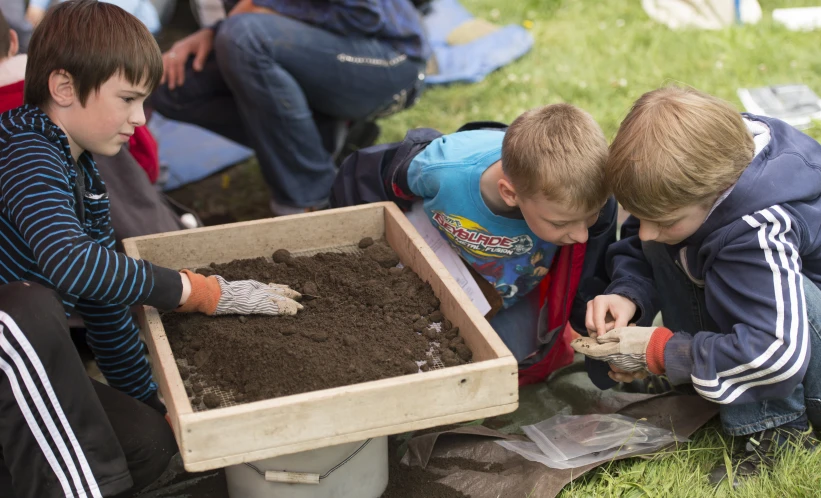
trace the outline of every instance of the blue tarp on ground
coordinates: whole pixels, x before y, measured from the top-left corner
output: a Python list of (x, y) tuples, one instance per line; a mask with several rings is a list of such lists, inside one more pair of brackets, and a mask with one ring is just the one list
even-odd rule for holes
[(250, 149), (200, 127), (167, 119), (155, 112), (152, 116), (149, 127), (158, 143), (160, 164), (167, 167), (167, 179), (163, 186), (166, 191), (172, 190), (207, 177), (227, 167), (252, 157), (254, 152)]
[(532, 48), (533, 38), (527, 30), (517, 25), (509, 25), (464, 45), (452, 46), (447, 45), (447, 38), (454, 28), (475, 17), (456, 0), (435, 0), (431, 5), (431, 11), (424, 20), (435, 55), (439, 73), (425, 78), (429, 84), (440, 84), (458, 82), (479, 82), (493, 71), (508, 64), (527, 53)]

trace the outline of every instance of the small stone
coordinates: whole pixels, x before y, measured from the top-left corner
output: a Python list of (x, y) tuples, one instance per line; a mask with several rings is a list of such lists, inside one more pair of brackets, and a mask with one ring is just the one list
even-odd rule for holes
[(210, 352), (204, 349), (201, 349), (195, 354), (194, 359), (194, 363), (198, 368), (204, 365), (209, 362), (210, 356)]
[(370, 237), (367, 237), (363, 238), (359, 241), (358, 246), (361, 249), (365, 249), (373, 245), (374, 244), (374, 240)]
[(279, 332), (284, 336), (291, 336), (297, 333), (298, 331), (296, 327), (285, 327)]
[(179, 367), (178, 366), (179, 373), (182, 380), (186, 380), (189, 376), (190, 375), (190, 371), (187, 367), (183, 366)]
[(450, 340), (451, 346), (453, 346), (457, 344), (464, 344), (464, 339), (460, 336), (456, 336)]
[(404, 349), (403, 350), (403, 354), (404, 356), (409, 358), (413, 358), (414, 356), (411, 350), (407, 348), (406, 348)]
[(443, 321), (444, 317), (443, 313), (441, 311), (437, 310), (432, 313), (428, 316), (429, 321), (433, 323), (439, 323)]
[(430, 366), (427, 364), (429, 363), (425, 363), (421, 365), (420, 369), (424, 372), (426, 372), (430, 370)]
[(456, 366), (460, 364), (459, 360), (455, 355), (447, 357), (443, 357), (442, 360), (443, 364), (447, 367)]
[(439, 341), (440, 345), (440, 349), (445, 350), (449, 349), (450, 345), (449, 341), (446, 339), (440, 339)]
[(220, 404), (220, 399), (215, 393), (209, 393), (203, 396), (203, 401), (206, 407), (210, 409), (218, 407)]
[(472, 353), (466, 345), (462, 344), (457, 344), (455, 348), (457, 355), (465, 362), (469, 361), (472, 357)]
[(401, 268), (395, 267), (391, 267), (388, 271), (390, 276), (396, 276), (401, 275), (403, 269)]
[(434, 340), (438, 338), (438, 334), (436, 330), (432, 328), (428, 327), (424, 332), (425, 337), (426, 337), (430, 340)]
[(398, 256), (389, 246), (379, 243), (381, 244), (374, 244), (368, 247), (364, 250), (365, 256), (376, 262), (384, 268), (388, 268), (395, 267), (400, 261)]
[(239, 318), (239, 322), (243, 324), (245, 324), (247, 321), (248, 320), (247, 317), (243, 316), (240, 316)]
[(451, 339), (456, 338), (459, 334), (459, 328), (457, 327), (451, 328), (453, 329), (448, 330), (446, 334), (445, 335), (446, 338)]
[(410, 318), (411, 322), (415, 322), (421, 318), (422, 317), (418, 314), (412, 314)]
[(302, 334), (303, 336), (313, 341), (319, 343), (328, 341), (328, 333), (324, 331), (304, 331), (303, 329)]
[(193, 386), (192, 388), (194, 393), (199, 394), (200, 392), (201, 394), (204, 389), (203, 385), (198, 383), (197, 384), (193, 384)]
[(413, 327), (413, 329), (417, 332), (423, 332), (429, 325), (429, 321), (425, 318), (419, 318), (418, 320), (414, 322)]
[(413, 361), (404, 361), (402, 364), (403, 372), (406, 374), (411, 374), (418, 373), (419, 369), (418, 365)]
[(273, 253), (272, 258), (275, 263), (285, 263), (291, 260), (291, 256), (290, 252), (284, 249), (279, 249)]
[(193, 407), (198, 407), (202, 401), (200, 397), (196, 397), (196, 396), (190, 400)]
[(348, 347), (355, 347), (358, 343), (357, 339), (352, 335), (348, 334), (343, 337), (343, 344)]
[(453, 328), (452, 322), (445, 318), (442, 323), (442, 330), (444, 331), (448, 331)]
[(309, 281), (302, 284), (302, 294), (307, 295), (315, 298), (318, 294), (318, 288), (315, 282)]

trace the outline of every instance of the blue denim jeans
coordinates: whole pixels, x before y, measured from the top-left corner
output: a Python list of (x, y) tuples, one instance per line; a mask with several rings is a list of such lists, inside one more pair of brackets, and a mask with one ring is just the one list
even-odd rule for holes
[(316, 123), (317, 116), (345, 120), (373, 118), (403, 108), (406, 100), (421, 89), (425, 61), (409, 59), (386, 43), (372, 38), (343, 37), (301, 22), (274, 14), (241, 14), (225, 19), (215, 38), (214, 52), (201, 72), (194, 72), (189, 62), (184, 86), (171, 91), (166, 87), (159, 88), (152, 97), (151, 104), (157, 111), (169, 118), (196, 124), (254, 149), (266, 181), (277, 203), (293, 207), (321, 206), (327, 199), (336, 171), (331, 155), (325, 148)]
[[(821, 291), (813, 281), (805, 277), (804, 282), (806, 305), (810, 329), (810, 359), (803, 382), (786, 398), (741, 404), (720, 405), (720, 416), (724, 430), (730, 435), (741, 436), (780, 426), (801, 418), (805, 413), (812, 424), (817, 428), (821, 428)], [(700, 331), (720, 332), (717, 325), (707, 312), (704, 289), (695, 284), (677, 266), (663, 245), (655, 242), (647, 242), (642, 245), (645, 256), (652, 267), (665, 327), (694, 334)]]

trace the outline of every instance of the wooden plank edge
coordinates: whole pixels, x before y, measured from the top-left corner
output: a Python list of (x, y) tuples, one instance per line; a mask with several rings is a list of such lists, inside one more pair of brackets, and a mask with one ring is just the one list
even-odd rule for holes
[(444, 285), (458, 301), (464, 303), (463, 309), (491, 349), (500, 357), (513, 356), (510, 351), (498, 335), (471, 301), (469, 297), (445, 268), (439, 259), (407, 218), (393, 202), (385, 206), (386, 220), (386, 232), (389, 226), (388, 219), (406, 232), (413, 234), (412, 238), (414, 245), (421, 255), (428, 263), (440, 279)]
[(274, 220), (290, 220), (297, 217), (304, 219), (325, 216), (332, 213), (334, 214), (348, 212), (373, 209), (376, 207), (383, 207), (387, 204), (396, 206), (391, 202), (383, 202), (369, 204), (324, 210), (307, 213), (302, 213), (254, 220), (231, 223), (213, 226), (188, 229), (181, 231), (175, 231), (134, 237), (123, 240), (124, 248), (128, 242), (134, 247), (136, 247), (136, 242), (178, 237), (184, 232), (185, 234), (204, 233), (223, 230), (227, 228), (238, 228), (263, 224), (269, 224)]
[[(190, 472), (201, 472), (249, 462), (252, 462), (284, 455), (298, 453), (314, 449), (338, 445), (358, 441), (363, 441), (370, 438), (399, 434), (411, 431), (464, 422), (510, 413), (516, 410), (520, 404), (517, 402), (465, 412), (376, 428), (363, 431), (324, 438), (263, 450), (200, 461), (187, 461), (183, 453), (183, 458), (185, 469)], [(183, 423), (188, 416), (184, 418)]]
[[(183, 381), (180, 374), (158, 312), (154, 307), (144, 306), (137, 314), (144, 331), (152, 363), (152, 370), (157, 380), (173, 426), (176, 432), (180, 432), (179, 418), (187, 414), (193, 413), (193, 409), (186, 393)], [(148, 326), (151, 320), (155, 321), (159, 326)]]
[(515, 359), (511, 356), (413, 374), (360, 383), (259, 401), (233, 406), (192, 413), (187, 418), (189, 423), (200, 423), (218, 420), (248, 413), (275, 410), (281, 408), (307, 404), (320, 400), (324, 400), (378, 390), (389, 390), (396, 385), (423, 384), (439, 381), (452, 381), (463, 375), (469, 376), (473, 374), (483, 373), (489, 370), (508, 370), (511, 375), (510, 386), (512, 399), (518, 400), (518, 366)]

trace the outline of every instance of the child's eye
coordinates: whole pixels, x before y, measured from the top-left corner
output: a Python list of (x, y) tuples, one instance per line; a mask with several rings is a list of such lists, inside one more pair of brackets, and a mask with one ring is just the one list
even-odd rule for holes
[(131, 104), (129, 103), (131, 103), (136, 99), (132, 97), (125, 97), (123, 98), (124, 102)]
[(556, 228), (563, 228), (567, 226), (567, 223), (558, 223), (550, 222), (550, 224), (554, 226)]
[(675, 221), (664, 224), (659, 223), (659, 227), (664, 228), (669, 228), (676, 224), (677, 222), (678, 221)]

